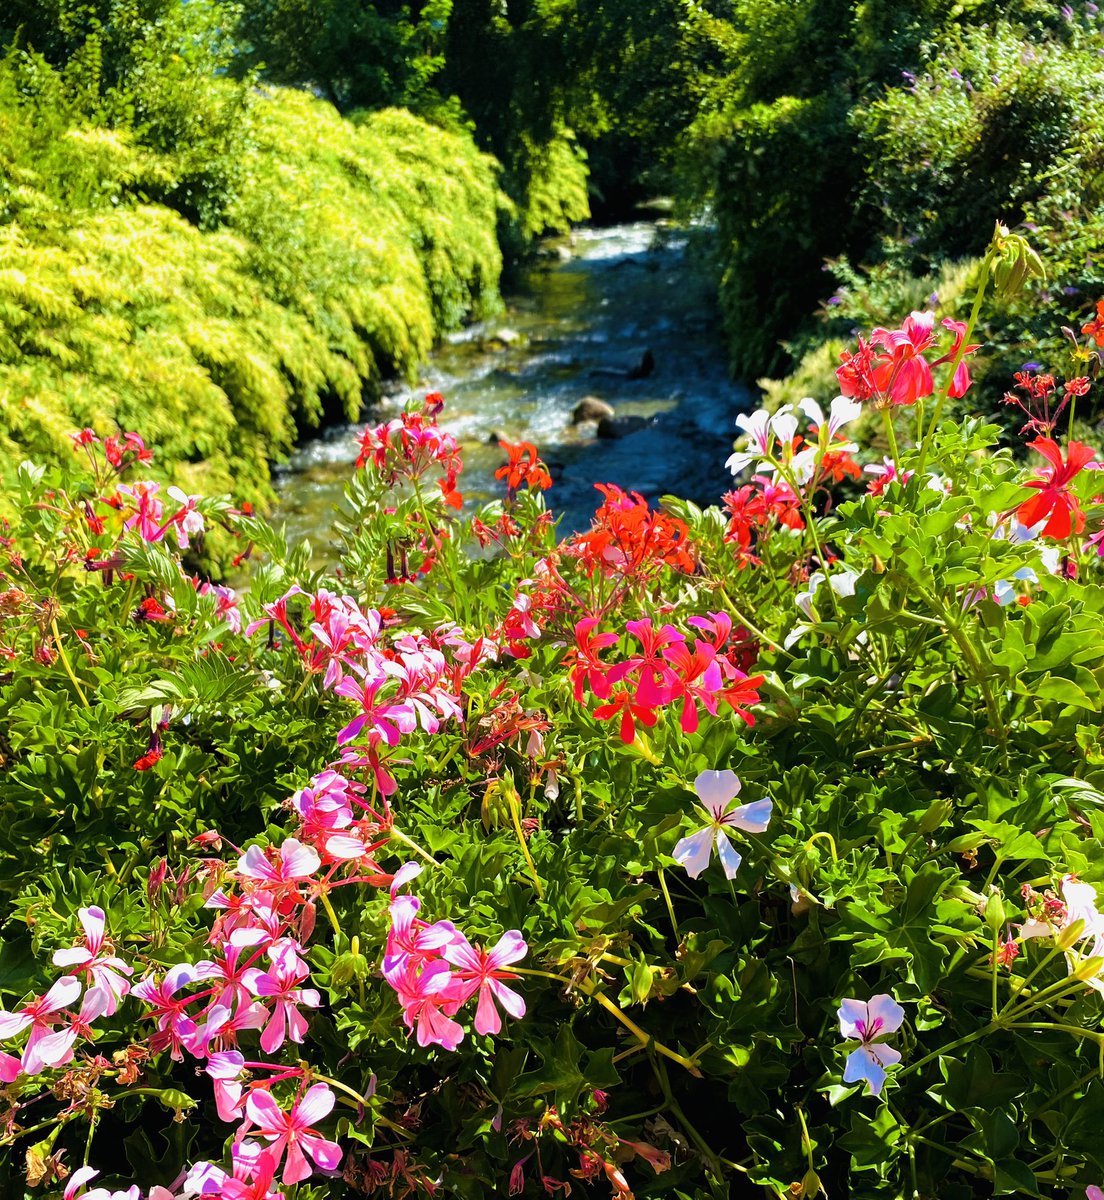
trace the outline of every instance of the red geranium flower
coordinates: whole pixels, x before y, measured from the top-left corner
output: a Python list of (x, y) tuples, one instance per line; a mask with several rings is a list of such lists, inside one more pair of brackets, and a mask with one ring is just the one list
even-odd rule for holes
[(1042, 478), (1028, 482), (1025, 486), (1036, 490), (1037, 494), (1017, 508), (1017, 517), (1024, 526), (1032, 527), (1046, 520), (1041, 536), (1063, 539), (1082, 530), (1085, 520), (1076, 497), (1069, 492), (1069, 485), (1076, 475), (1094, 460), (1094, 451), (1086, 445), (1072, 440), (1068, 443), (1067, 457), (1064, 462), (1060, 446), (1050, 438), (1038, 438), (1028, 445), (1041, 454), (1051, 465), (1049, 469), (1044, 469)]

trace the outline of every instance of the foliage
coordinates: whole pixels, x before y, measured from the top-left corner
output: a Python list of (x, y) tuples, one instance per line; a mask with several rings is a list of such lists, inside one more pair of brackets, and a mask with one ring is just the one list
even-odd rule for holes
[[(752, 1187), (769, 1195), (1077, 1196), (1101, 1179), (1104, 918), (1097, 912), (1104, 834), (1104, 646), (1099, 553), (1104, 527), (1093, 449), (1076, 440), (1071, 407), (1098, 385), (1104, 300), (1078, 336), (1084, 375), (1033, 389), (1065, 399), (1066, 435), (1038, 412), (1026, 470), (982, 420), (947, 420), (949, 399), (968, 395), (972, 337), (985, 292), (1031, 256), (1020, 239), (999, 228), (980, 268), (968, 320), (942, 328), (923, 312), (850, 345), (833, 403), (746, 415), (723, 512), (669, 499), (662, 510), (606, 484), (591, 530), (558, 541), (543, 496), (551, 481), (532, 445), (506, 446), (505, 497), (465, 514), (457, 442), (438, 422), (441, 397), (365, 433), (343, 508), (340, 560), (330, 570), (230, 503), (157, 487), (144, 443), (77, 432), (66, 468), (23, 465), (8, 483), (19, 512), (5, 534), (0, 610), (3, 839), (0, 874), (9, 912), (0, 962), (0, 1062), (9, 1176), (52, 1184), (83, 1161), (158, 1200), (201, 1188), (266, 1197), (274, 1167), (295, 1195), (528, 1194), (722, 1196)], [(221, 525), (256, 565), (242, 596), (188, 575), (179, 557)], [(859, 472), (845, 429), (898, 413), (896, 461)], [(280, 1136), (294, 1119), (309, 1161)]]
[[(1096, 6), (1053, 6), (928, 3), (777, 4), (750, 0), (736, 7), (733, 26), (744, 41), (732, 68), (702, 103), (687, 144), (682, 187), (717, 217), (722, 306), (735, 369), (743, 375), (779, 372), (795, 363), (784, 341), (801, 351), (807, 316), (828, 291), (819, 272), (825, 259), (844, 258), (874, 272), (884, 263), (890, 276), (938, 274), (945, 262), (979, 253), (994, 213), (1013, 225), (1040, 206), (1063, 219), (1047, 222), (1072, 234), (1101, 204), (1100, 51), (1104, 43), (1104, 23)], [(1051, 331), (1053, 311), (1034, 309), (1034, 317)], [(1058, 257), (1074, 257), (1056, 245)]]
[[(267, 499), (268, 463), (286, 453), (300, 430), (317, 424), (327, 410), (354, 417), (386, 372), (411, 372), (441, 332), (495, 307), (501, 258), (495, 236), (500, 203), (493, 162), (477, 152), (468, 135), (443, 131), (403, 112), (380, 112), (354, 124), (304, 94), (273, 89), (248, 101), (248, 135), (236, 143), (238, 188), (216, 229), (202, 229), (168, 206), (190, 177), (188, 150), (163, 154), (142, 143), (137, 130), (101, 126), (56, 103), (57, 93), (40, 86), (29, 100), (24, 93), (27, 64), (11, 57), (0, 70), (0, 152), (9, 182), (0, 191), (0, 306), (0, 453), (11, 464), (25, 455), (68, 457), (67, 430), (93, 424), (103, 433), (140, 425), (186, 486), (207, 491), (236, 486), (244, 499)], [(36, 82), (52, 78), (40, 59), (30, 64)], [(236, 86), (213, 79), (209, 92)]]

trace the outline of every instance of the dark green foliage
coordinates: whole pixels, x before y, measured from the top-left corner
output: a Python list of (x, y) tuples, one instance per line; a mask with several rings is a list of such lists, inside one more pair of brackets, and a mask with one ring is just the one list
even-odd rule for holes
[(688, 189), (716, 213), (723, 308), (734, 365), (744, 376), (777, 370), (792, 361), (783, 343), (802, 331), (803, 319), (832, 290), (820, 269), (825, 258), (844, 256), (867, 266), (890, 261), (894, 278), (938, 272), (944, 260), (980, 251), (996, 218), (1015, 225), (1033, 205), (1090, 214), (1100, 200), (1100, 176), (1104, 163), (1100, 61), (1104, 28), (1090, 9), (1064, 15), (1048, 5), (931, 2), (913, 5), (845, 0), (833, 5), (750, 2), (736, 6), (733, 22), (744, 41), (735, 66), (696, 121), (687, 164)]

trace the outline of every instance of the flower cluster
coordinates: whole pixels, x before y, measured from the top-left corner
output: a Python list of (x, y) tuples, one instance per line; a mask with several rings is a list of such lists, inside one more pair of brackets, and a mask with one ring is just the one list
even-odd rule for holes
[(28, 1034), (20, 1056), (0, 1051), (0, 1081), (11, 1083), (22, 1075), (34, 1076), (49, 1068), (61, 1067), (72, 1061), (77, 1040), (90, 1040), (93, 1036), (92, 1023), (102, 1017), (113, 1015), (129, 991), (132, 968), (115, 955), (113, 946), (106, 935), (106, 918), (102, 909), (92, 906), (79, 910), (78, 916), (84, 932), (83, 942), (71, 949), (58, 950), (53, 957), (54, 965), (68, 969), (43, 995), (36, 996), (14, 1012), (0, 1010), (0, 1041), (7, 1041)]
[(401, 480), (418, 486), (420, 479), (432, 468), (438, 468), (441, 473), (437, 481), (445, 503), (458, 510), (462, 505), (462, 496), (455, 488), (462, 466), (457, 440), (453, 435), (440, 428), (437, 418), (443, 407), (443, 399), (437, 392), (426, 395), (421, 411), (405, 411), (400, 416), (376, 426), (366, 428), (360, 437), (360, 452), (355, 465), (360, 469), (370, 464), (387, 486), (393, 486)]
[(597, 631), (598, 620), (588, 616), (575, 625), (575, 644), (569, 651), (566, 661), (576, 700), (582, 703), (586, 689), (602, 702), (593, 712), (602, 721), (620, 715), (620, 738), (626, 745), (635, 741), (637, 721), (650, 728), (656, 724), (661, 710), (674, 705), (680, 710), (679, 723), (684, 733), (693, 733), (698, 727), (701, 707), (715, 717), (722, 702), (750, 726), (755, 721), (748, 708), (757, 703), (763, 676), (750, 677), (734, 663), (736, 646), (732, 640), (732, 620), (721, 612), (687, 618), (687, 623), (700, 633), (690, 646), (687, 634), (667, 623), (656, 629), (650, 618), (626, 622), (625, 633), (637, 644), (633, 652), (618, 662), (603, 661), (601, 652), (621, 642), (622, 634)]
[(547, 468), (540, 458), (536, 445), (524, 441), (516, 445), (501, 440), (498, 445), (507, 452), (509, 460), (506, 465), (497, 469), (495, 473), (495, 479), (505, 479), (507, 488), (507, 502), (512, 504), (515, 500), (519, 489), (524, 486), (534, 491), (544, 491), (552, 486), (552, 480)]
[[(372, 766), (380, 792), (387, 796), (395, 790), (394, 780), (382, 764), (381, 747), (395, 748), (403, 737), (419, 729), (435, 734), (444, 722), (460, 716), (459, 695), (464, 677), (497, 654), (497, 646), (487, 638), (469, 644), (454, 627), (446, 627), (429, 636), (409, 630), (385, 643), (381, 638), (382, 620), (379, 609), (362, 610), (355, 599), (321, 590), (312, 595), (295, 586), (264, 608), (265, 616), (246, 627), (247, 636), (262, 628), (280, 628), (287, 635), (308, 673), (321, 674), (324, 688), (353, 703), (359, 710), (338, 734), (338, 746), (348, 747), (357, 742)], [(298, 629), (288, 604), (302, 596), (310, 620), (305, 630)], [(451, 663), (443, 651), (450, 649)]]
[(591, 529), (568, 540), (561, 549), (565, 555), (575, 560), (587, 575), (600, 574), (631, 579), (635, 581), (651, 579), (665, 566), (687, 573), (694, 571), (695, 562), (689, 542), (689, 532), (686, 523), (661, 511), (651, 509), (643, 496), (635, 492), (626, 493), (614, 484), (595, 484), (605, 499), (595, 512)]
[(841, 354), (841, 364), (836, 373), (842, 395), (863, 402), (870, 401), (876, 409), (892, 405), (912, 405), (934, 393), (935, 385), (931, 368), (950, 363), (955, 364), (954, 373), (947, 385), (947, 395), (957, 398), (963, 396), (972, 384), (965, 357), (980, 348), (977, 344), (963, 345), (967, 327), (965, 323), (947, 317), (941, 323), (952, 335), (951, 345), (943, 354), (929, 362), (925, 355), (936, 343), (934, 313), (914, 311), (904, 321), (899, 329), (874, 328), (869, 342), (859, 337), (857, 352), (846, 351)]
[(489, 949), (474, 947), (452, 922), (445, 920), (430, 924), (419, 918), (420, 900), (399, 890), (421, 871), (417, 864), (408, 864), (397, 872), (391, 885), (390, 922), (382, 974), (398, 996), (407, 1028), (414, 1031), (419, 1046), (434, 1044), (455, 1051), (465, 1032), (453, 1018), (473, 996), (478, 996), (474, 1025), (477, 1034), (497, 1035), (502, 1028), (496, 1000), (511, 1017), (520, 1018), (526, 1013), (523, 998), (502, 981), (518, 977), (506, 968), (525, 956), (528, 948), (519, 930), (509, 930)]

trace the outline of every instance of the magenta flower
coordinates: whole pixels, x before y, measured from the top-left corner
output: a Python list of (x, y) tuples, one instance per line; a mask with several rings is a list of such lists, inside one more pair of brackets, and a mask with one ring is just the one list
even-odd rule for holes
[(260, 1037), (260, 1044), (265, 1053), (272, 1054), (282, 1045), (286, 1037), (293, 1042), (302, 1043), (308, 1027), (307, 1020), (298, 1012), (299, 1006), (317, 1008), (321, 1001), (319, 993), (313, 989), (298, 987), (309, 974), (309, 969), (297, 954), (298, 946), (288, 938), (269, 946), (267, 954), (273, 965), (267, 973), (253, 967), (244, 973), (243, 982), (254, 995), (266, 999), (276, 999), (271, 1017)]
[(709, 864), (714, 846), (727, 878), (734, 880), (742, 859), (730, 840), (730, 830), (737, 829), (752, 833), (762, 833), (768, 828), (773, 806), (769, 799), (733, 808), (732, 803), (743, 785), (732, 770), (706, 770), (697, 776), (694, 787), (702, 806), (710, 818), (710, 825), (679, 841), (672, 854), (692, 878), (698, 878)]
[(854, 999), (842, 999), (838, 1013), (842, 1038), (860, 1041), (860, 1046), (848, 1055), (843, 1076), (844, 1083), (867, 1082), (869, 1094), (879, 1095), (886, 1078), (885, 1067), (901, 1062), (901, 1053), (895, 1049), (880, 1043), (879, 1039), (897, 1031), (904, 1020), (904, 1009), (888, 994), (879, 994), (864, 1002)]
[(281, 1110), (267, 1091), (252, 1091), (246, 1106), (247, 1116), (270, 1143), (269, 1149), (278, 1162), (286, 1149), (286, 1157), (281, 1178), (285, 1184), (294, 1184), (307, 1178), (314, 1172), (308, 1158), (325, 1171), (335, 1171), (341, 1163), (342, 1153), (340, 1146), (323, 1138), (312, 1125), (330, 1114), (335, 1102), (334, 1094), (326, 1084), (318, 1083), (307, 1090), (288, 1112)]
[(518, 961), (527, 954), (527, 946), (519, 930), (505, 932), (491, 951), (474, 947), (460, 934), (442, 949), (442, 957), (459, 969), (455, 973), (457, 998), (462, 1004), (477, 992), (479, 996), (475, 1020), (476, 1033), (496, 1035), (501, 1031), (501, 1020), (494, 1002), (495, 998), (512, 1017), (519, 1019), (525, 1015), (525, 1003), (521, 996), (500, 981), (504, 979), (517, 979), (517, 974), (504, 969), (507, 965)]
[(123, 976), (131, 976), (133, 969), (117, 957), (102, 953), (106, 944), (111, 949), (105, 938), (106, 915), (97, 905), (78, 910), (78, 916), (85, 933), (85, 945), (56, 951), (52, 960), (54, 965), (77, 969), (90, 977), (90, 987), (97, 988), (106, 993), (107, 1005), (103, 1015), (113, 1016), (120, 1002), (130, 990), (130, 982)]

